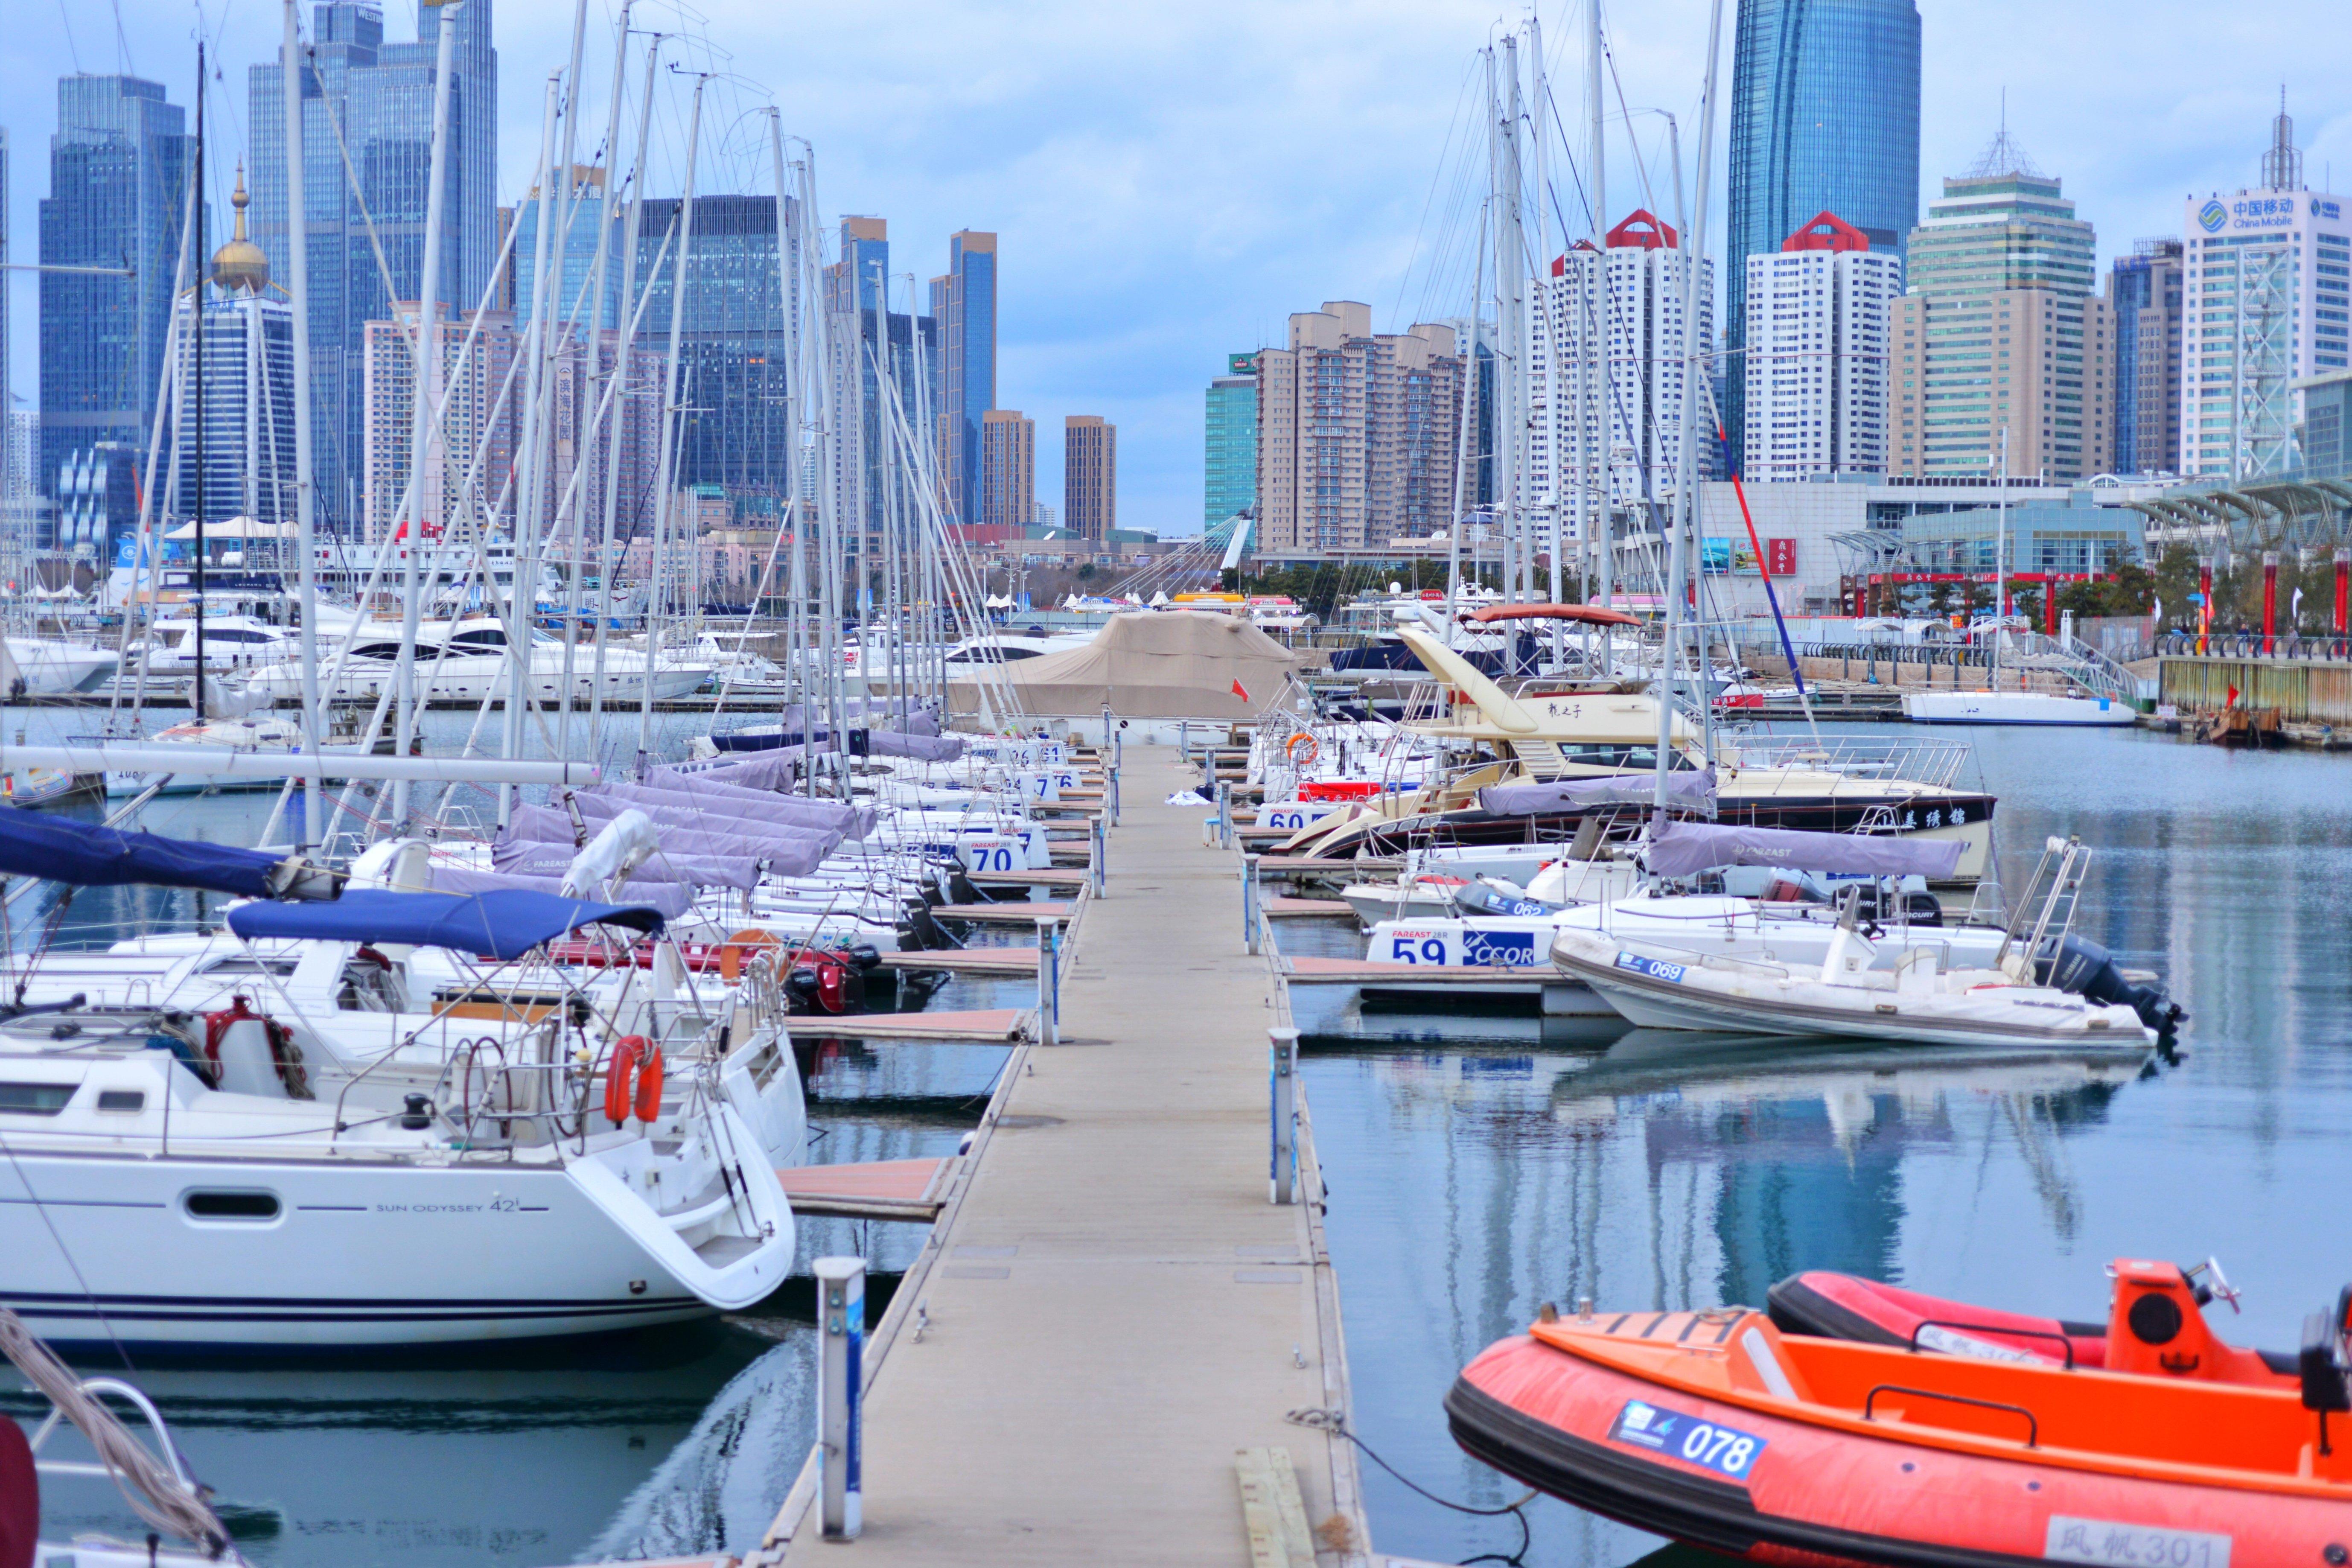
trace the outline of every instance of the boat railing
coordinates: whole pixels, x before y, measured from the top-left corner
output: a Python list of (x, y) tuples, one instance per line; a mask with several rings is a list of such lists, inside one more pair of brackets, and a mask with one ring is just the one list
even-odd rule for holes
[(1933, 788), (1952, 788), (1973, 754), (1968, 742), (1952, 740), (1885, 740), (1835, 736), (1774, 742), (1742, 741), (1725, 760), (1727, 764), (1743, 770), (1785, 768), (1834, 773), (1858, 779), (1899, 780)]

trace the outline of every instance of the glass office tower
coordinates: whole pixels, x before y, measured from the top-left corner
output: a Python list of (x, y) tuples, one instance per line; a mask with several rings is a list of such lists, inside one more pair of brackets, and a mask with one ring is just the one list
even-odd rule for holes
[[(1727, 278), (1742, 280), (1749, 254), (1776, 251), (1791, 232), (1824, 210), (1863, 232), (1874, 249), (1902, 254), (1918, 213), (1921, 33), (1915, 0), (1740, 0), (1737, 24), (1730, 126)], [(1737, 286), (1728, 294), (1723, 347), (1734, 353), (1745, 344), (1745, 300)], [(1733, 451), (1742, 450), (1741, 375), (1732, 362), (1726, 416)]]
[[(417, 42), (386, 42), (380, 6), (353, 0), (326, 0), (313, 6), (310, 42), (314, 68), (302, 82), (304, 178), (308, 208), (310, 329), (319, 520), (341, 531), (356, 527), (363, 470), (362, 376), (367, 322), (390, 320), (392, 300), (415, 301), (419, 295), (429, 181), (435, 59), (445, 13), (455, 28), (449, 142), (438, 294), (461, 315), (480, 304), (497, 253), (496, 140), (497, 56), (491, 43), (492, 0), (421, 7)], [(252, 234), (280, 279), (288, 277), (284, 107), (279, 64), (275, 58), (249, 67), (247, 128), (251, 142)], [(393, 284), (386, 289), (369, 230), (372, 217)], [(360, 189), (346, 174), (345, 147)]]
[(132, 269), (131, 278), (91, 273), (43, 272), (39, 279), (40, 429), (37, 489), (53, 496), (66, 457), (109, 440), (145, 450), (163, 369), (194, 147), (181, 108), (166, 102), (163, 85), (129, 77), (76, 75), (58, 81), (58, 129), (51, 139), (50, 196), (40, 202), (40, 261), (47, 266)]
[(1228, 354), (1227, 374), (1212, 379), (1206, 395), (1203, 531), (1213, 533), (1242, 511), (1255, 514), (1257, 489), (1257, 392), (1256, 354), (1247, 353)]

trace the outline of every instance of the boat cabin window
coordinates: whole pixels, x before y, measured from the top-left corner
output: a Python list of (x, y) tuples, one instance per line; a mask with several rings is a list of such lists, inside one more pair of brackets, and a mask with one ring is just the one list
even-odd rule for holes
[(233, 628), (207, 628), (205, 640), (233, 643), (269, 643), (278, 640), (268, 632)]
[(282, 1210), (277, 1194), (264, 1191), (199, 1191), (189, 1192), (183, 1197), (184, 1207), (189, 1217), (206, 1220), (266, 1221), (277, 1218)]
[(453, 643), (502, 647), (508, 646), (509, 640), (504, 631), (495, 626), (461, 631), (450, 639)]
[(396, 642), (377, 642), (361, 645), (352, 648), (352, 657), (362, 658), (386, 659), (397, 659), (401, 646)]
[(53, 1116), (61, 1112), (79, 1087), (77, 1083), (0, 1082), (0, 1114)]
[[(1605, 742), (1575, 743), (1563, 742), (1559, 747), (1561, 761), (1570, 764), (1611, 768), (1654, 769), (1656, 762), (1655, 744)], [(1679, 750), (1670, 752), (1669, 771), (1687, 771), (1694, 765), (1687, 754)]]
[(237, 954), (218, 959), (205, 966), (201, 973), (208, 974), (265, 974), (285, 977), (293, 975), (299, 966), (299, 960), (289, 958), (268, 958), (244, 954)]
[(144, 1110), (145, 1091), (137, 1089), (104, 1089), (99, 1093), (96, 1108), (100, 1112), (121, 1113), (136, 1113)]

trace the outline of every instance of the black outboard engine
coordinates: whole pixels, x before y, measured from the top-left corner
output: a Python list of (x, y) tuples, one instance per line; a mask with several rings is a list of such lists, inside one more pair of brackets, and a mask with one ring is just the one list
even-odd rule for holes
[(2035, 974), (2040, 983), (2102, 1005), (2129, 1005), (2147, 1026), (2156, 1029), (2163, 1038), (2170, 1039), (2188, 1015), (2157, 986), (2134, 983), (2124, 976), (2112, 953), (2101, 945), (2079, 935), (2069, 934), (2062, 940), (2053, 956), (2035, 960)]
[(913, 938), (918, 948), (925, 951), (949, 948), (957, 945), (932, 913), (929, 905), (919, 900), (910, 899), (903, 901), (904, 928)]

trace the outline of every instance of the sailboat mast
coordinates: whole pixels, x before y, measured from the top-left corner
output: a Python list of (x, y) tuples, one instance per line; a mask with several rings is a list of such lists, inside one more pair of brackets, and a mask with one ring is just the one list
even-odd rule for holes
[[(281, 79), (284, 99), (288, 238), (288, 283), (290, 304), (292, 388), (296, 468), (297, 548), (299, 560), (299, 656), (302, 677), (301, 745), (307, 753), (320, 748), (316, 584), (314, 445), (309, 310), (309, 268), (301, 99), (302, 61), (298, 13), (299, 0), (284, 0)], [(306, 793), (295, 840), (297, 853), (308, 849), (310, 827), (322, 823), (323, 782), (314, 775), (301, 784)]]
[[(589, 462), (594, 443), (597, 322), (593, 311), (583, 312), (564, 299), (572, 205), (576, 174), (578, 126), (583, 106), (582, 76), (587, 0), (576, 0), (567, 73), (556, 221), (559, 247), (553, 305), (559, 308), (557, 319), (572, 323), (584, 314), (585, 378), (576, 377), (572, 445), (575, 468)], [(576, 695), (573, 687), (583, 535), (579, 485), (567, 483), (557, 510), (570, 510), (562, 637), (556, 755), (569, 757), (571, 721)], [(562, 524), (559, 514), (551, 526)]]
[[(1580, 431), (1580, 488), (1591, 491), (1588, 543), (1597, 553), (1597, 602), (1605, 606), (1614, 605), (1614, 509), (1610, 467), (1612, 428), (1607, 351), (1612, 295), (1607, 242), (1606, 161), (1603, 99), (1601, 86), (1603, 46), (1600, 0), (1587, 0), (1587, 96), (1590, 145), (1588, 165), (1592, 204), (1591, 217), (1593, 279), (1580, 342), (1580, 379), (1591, 376), (1591, 398), (1600, 405), (1591, 419), (1591, 445)], [(1601, 673), (1613, 674), (1614, 630), (1604, 627), (1601, 633)]]
[(684, 316), (693, 229), (693, 214), (702, 102), (709, 76), (698, 76), (690, 110), (688, 141), (677, 230), (677, 247), (673, 273), (668, 354), (663, 410), (663, 443), (654, 536), (649, 572), (644, 679), (641, 692), (637, 752), (638, 773), (642, 773), (651, 749), (651, 722), (659, 637), (657, 617), (662, 598), (663, 569), (683, 420), (680, 402)]
[(197, 47), (197, 82), (194, 175), (197, 272), (190, 297), (194, 365), (194, 671), (191, 700), (194, 721), (198, 724), (205, 722), (205, 602), (206, 576), (205, 528), (206, 518), (205, 444), (207, 412), (205, 393), (205, 280), (210, 264), (205, 234), (206, 203), (205, 190), (206, 74), (205, 44), (200, 39)]
[[(447, 160), (447, 125), (451, 100), (456, 15), (462, 9), (463, 0), (424, 0), (439, 10), (427, 205), (414, 360), (410, 477), (404, 510), (404, 623), (397, 668), (396, 753), (410, 755), (416, 738), (415, 647), (420, 621), (419, 566), (423, 549), (424, 495), (437, 337), (436, 321)], [(392, 816), (396, 831), (405, 831), (411, 801), (408, 780), (395, 780)]]
[[(628, 176), (630, 200), (622, 239), (622, 278), (614, 309), (614, 375), (625, 383), (631, 372), (636, 307), (636, 266), (641, 230), (645, 167), (658, 54), (663, 37), (656, 33), (648, 43), (635, 153)], [(604, 489), (596, 633), (593, 663), (589, 731), (601, 749), (612, 597), (612, 588), (625, 399), (616, 397), (608, 415), (611, 424)], [(618, 51), (625, 47), (627, 13), (625, 5), (615, 46)], [(616, 68), (615, 124), (622, 84)], [(604, 274), (599, 266), (597, 288), (601, 310)], [(609, 229), (610, 214), (603, 216)], [(607, 195), (613, 184), (608, 175)]]
[[(1696, 208), (1685, 231), (1679, 258), (1684, 279), (1681, 327), (1682, 395), (1678, 430), (1676, 523), (1671, 538), (1665, 598), (1665, 636), (1662, 646), (1657, 700), (1659, 727), (1655, 756), (1655, 805), (1663, 827), (1672, 756), (1674, 666), (1685, 621), (1685, 595), (1693, 569), (1691, 536), (1697, 521), (1696, 464), (1699, 378), (1707, 371), (1696, 326), (1704, 252), (1723, 0), (1712, 0), (1696, 163)], [(1696, 685), (1701, 703), (1712, 700), (1702, 678)]]

